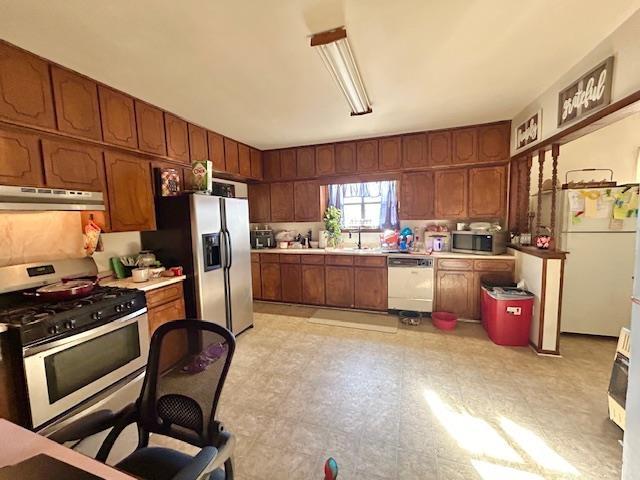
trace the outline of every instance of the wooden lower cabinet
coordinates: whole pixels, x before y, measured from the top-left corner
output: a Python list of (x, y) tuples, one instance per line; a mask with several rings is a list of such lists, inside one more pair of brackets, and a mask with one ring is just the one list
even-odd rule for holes
[(252, 283), (252, 293), (254, 299), (261, 299), (262, 297), (261, 274), (261, 270), (260, 263), (256, 261), (251, 261)]
[(299, 303), (302, 301), (302, 288), (301, 267), (299, 264), (281, 263), (280, 267), (281, 271), (281, 280), (282, 302)]
[(473, 271), (438, 271), (436, 275), (436, 279), (437, 311), (443, 311), (452, 312), (463, 318), (474, 318), (476, 309), (475, 304), (474, 286), (475, 284)]
[(301, 267), (302, 289), (302, 302), (307, 304), (320, 305), (325, 305), (325, 269), (324, 265), (313, 265), (303, 264)]
[(281, 278), (280, 263), (266, 263), (262, 262), (260, 266), (262, 299), (269, 300), (281, 300)]
[[(148, 310), (147, 315), (148, 319), (149, 333), (151, 335), (163, 324), (176, 320), (181, 320), (185, 319), (185, 309), (182, 284), (178, 283), (146, 292)], [(160, 365), (160, 371), (165, 370), (179, 361), (187, 351), (186, 338), (183, 331), (175, 331), (170, 333), (165, 337), (161, 348)]]
[(354, 268), (349, 266), (332, 266), (325, 266), (325, 301), (326, 305), (338, 307), (346, 307), (350, 308), (354, 307)]
[(355, 289), (354, 302), (355, 308), (386, 311), (388, 307), (387, 274), (387, 268), (355, 267), (354, 272)]

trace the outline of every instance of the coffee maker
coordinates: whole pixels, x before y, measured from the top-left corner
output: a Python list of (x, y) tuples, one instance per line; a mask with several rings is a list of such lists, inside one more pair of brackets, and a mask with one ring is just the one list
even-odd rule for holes
[(257, 228), (250, 231), (250, 238), (251, 248), (255, 249), (270, 248), (275, 248), (275, 239), (274, 235), (273, 230), (269, 229), (265, 227), (264, 229)]

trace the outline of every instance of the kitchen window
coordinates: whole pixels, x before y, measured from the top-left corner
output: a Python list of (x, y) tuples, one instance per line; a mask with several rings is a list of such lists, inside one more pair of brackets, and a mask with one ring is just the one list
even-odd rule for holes
[(346, 229), (356, 229), (379, 230), (390, 228), (395, 228), (399, 227), (396, 188), (396, 181), (379, 181), (373, 182), (341, 184), (332, 184), (328, 186), (329, 205), (334, 206), (342, 211), (342, 227)]

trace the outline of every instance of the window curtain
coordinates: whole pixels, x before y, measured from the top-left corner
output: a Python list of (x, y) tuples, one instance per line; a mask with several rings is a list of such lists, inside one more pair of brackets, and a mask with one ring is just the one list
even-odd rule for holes
[(354, 197), (381, 197), (381, 203), (379, 225), (380, 229), (393, 229), (399, 227), (397, 202), (396, 181), (382, 181), (375, 182), (344, 184), (332, 184), (328, 186), (329, 198), (329, 205), (337, 208), (342, 211), (345, 198)]

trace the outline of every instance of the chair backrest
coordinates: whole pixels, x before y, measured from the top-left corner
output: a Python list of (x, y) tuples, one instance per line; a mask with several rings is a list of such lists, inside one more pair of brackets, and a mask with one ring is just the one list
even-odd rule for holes
[(235, 337), (229, 330), (211, 322), (196, 320), (177, 320), (162, 325), (155, 331), (151, 339), (148, 363), (143, 386), (138, 403), (140, 417), (139, 426), (144, 431), (158, 433), (185, 441), (193, 445), (202, 446), (211, 445), (216, 435), (215, 411), (235, 349)]

